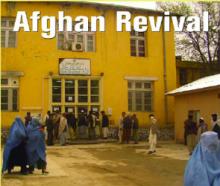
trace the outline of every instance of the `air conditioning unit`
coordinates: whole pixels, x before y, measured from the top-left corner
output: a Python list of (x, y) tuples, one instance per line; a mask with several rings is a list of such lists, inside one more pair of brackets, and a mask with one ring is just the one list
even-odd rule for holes
[(10, 86), (14, 86), (15, 87), (19, 86), (19, 80), (16, 78), (11, 78), (10, 81)]
[(83, 51), (83, 43), (77, 42), (73, 42), (72, 45), (72, 51)]

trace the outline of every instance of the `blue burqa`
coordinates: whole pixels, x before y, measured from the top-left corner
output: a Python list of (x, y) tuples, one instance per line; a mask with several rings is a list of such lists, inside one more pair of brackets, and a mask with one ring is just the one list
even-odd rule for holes
[(10, 130), (9, 135), (7, 139), (6, 143), (4, 147), (3, 160), (2, 172), (6, 171), (8, 168), (9, 159), (11, 151), (16, 147), (20, 145), (27, 137), (26, 130), (24, 125), (22, 121), (19, 117), (16, 117), (15, 121), (13, 122), (11, 127)]
[(27, 140), (26, 148), (28, 159), (28, 164), (31, 165), (36, 165), (37, 161), (40, 159), (46, 162), (46, 154), (45, 137), (43, 131), (40, 129), (42, 128), (37, 118), (32, 118), (31, 122), (30, 123), (27, 128), (28, 142)]
[(220, 186), (220, 140), (218, 140), (218, 136), (217, 133), (213, 132), (209, 131), (211, 132), (206, 132), (202, 134), (201, 138), (199, 143), (195, 149), (190, 160), (189, 161), (185, 171), (184, 180), (184, 186)]

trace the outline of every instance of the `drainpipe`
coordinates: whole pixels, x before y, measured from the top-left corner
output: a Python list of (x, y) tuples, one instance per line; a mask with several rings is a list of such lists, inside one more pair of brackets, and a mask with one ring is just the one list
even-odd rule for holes
[(166, 94), (168, 89), (167, 86), (167, 66), (166, 51), (166, 41), (164, 29), (162, 27), (162, 32), (163, 48), (163, 66), (164, 72), (163, 70), (164, 84), (164, 103), (165, 119), (165, 124), (168, 124), (168, 102)]

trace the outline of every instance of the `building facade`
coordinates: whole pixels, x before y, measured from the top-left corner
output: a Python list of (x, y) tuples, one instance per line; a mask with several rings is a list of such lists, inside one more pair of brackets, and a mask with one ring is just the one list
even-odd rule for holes
[(216, 74), (216, 75), (205, 77), (192, 82), (181, 87), (168, 93), (170, 95), (175, 96), (175, 106), (174, 104), (175, 112), (175, 138), (177, 142), (184, 142), (184, 122), (188, 117), (188, 115), (193, 115), (193, 119), (198, 125), (200, 117), (203, 117), (205, 122), (208, 124), (208, 129), (212, 131), (211, 114), (217, 113), (219, 116), (220, 112), (220, 74)]
[[(22, 2), (6, 3), (2, 3), (1, 36), (1, 104), (2, 126), (9, 126), (12, 122), (15, 116), (21, 116), (23, 119), (27, 112), (44, 115), (48, 110), (64, 112), (74, 112), (77, 117), (81, 110), (89, 111), (90, 110), (98, 111), (105, 110), (110, 117), (111, 124), (116, 125), (120, 116), (122, 111), (136, 113), (143, 127), (148, 123), (148, 115), (153, 112), (159, 119), (159, 124), (173, 123), (173, 98), (167, 98), (164, 93), (176, 87), (176, 73), (174, 43), (174, 32), (152, 32), (149, 30), (143, 33), (131, 32), (116, 32), (116, 10), (126, 10), (131, 12), (133, 16), (142, 15), (147, 16), (152, 15), (157, 16), (162, 14), (161, 12), (151, 11), (142, 9), (126, 8), (89, 3), (69, 3), (53, 2), (49, 3), (35, 2), (28, 3)], [(101, 15), (105, 17), (106, 25), (106, 32), (100, 32), (57, 32), (56, 37), (52, 39), (45, 39), (41, 37), (41, 32), (25, 32), (22, 30), (18, 32), (12, 31), (17, 11), (25, 11), (29, 17), (33, 11), (39, 10), (42, 15), (57, 16), (59, 11), (63, 11), (68, 15), (74, 18), (79, 15), (92, 16), (97, 16)]]

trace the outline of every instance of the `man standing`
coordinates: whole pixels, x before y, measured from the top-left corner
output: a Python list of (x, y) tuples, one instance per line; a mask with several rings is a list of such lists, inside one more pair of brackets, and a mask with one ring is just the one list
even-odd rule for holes
[(213, 123), (212, 121), (213, 127), (213, 131), (217, 133), (218, 135), (219, 140), (220, 138), (220, 120), (218, 120), (218, 115), (216, 114), (212, 114), (212, 119)]
[(48, 118), (49, 120), (49, 115), (51, 114), (50, 111), (47, 111), (47, 114), (44, 116), (43, 123), (45, 126)]
[(47, 144), (48, 146), (53, 145), (53, 139), (54, 141), (53, 136), (53, 131), (54, 127), (53, 122), (53, 118), (52, 114), (49, 114), (49, 116), (46, 120), (46, 125), (45, 123), (47, 130)]
[(90, 110), (88, 117), (87, 121), (88, 119), (88, 127), (89, 139), (95, 139), (96, 136), (95, 131), (96, 122), (96, 118), (95, 114), (91, 111)]
[(126, 142), (128, 144), (130, 140), (131, 132), (132, 125), (132, 121), (130, 113), (128, 113), (126, 117), (124, 119), (123, 134), (123, 142)]
[(151, 123), (150, 127), (149, 138), (149, 142), (150, 148), (148, 154), (151, 154), (156, 152), (157, 137), (158, 127), (157, 125), (157, 121), (154, 115), (152, 114), (150, 114), (149, 117)]
[(88, 138), (87, 132), (87, 128), (88, 124), (87, 118), (85, 113), (84, 110), (81, 110), (81, 112), (78, 119), (78, 134), (80, 139), (84, 139)]
[(56, 141), (58, 138), (59, 129), (60, 119), (61, 115), (60, 117), (60, 112), (58, 111), (56, 111), (54, 115), (53, 121), (54, 129), (54, 137)]
[(196, 124), (193, 120), (193, 116), (192, 115), (188, 115), (188, 119), (184, 122), (185, 133), (186, 131), (187, 146), (189, 151), (189, 155), (191, 155), (196, 145), (197, 128)]
[(27, 112), (27, 114), (25, 118), (25, 126), (27, 127), (31, 121), (32, 120), (31, 113), (29, 112)]
[(119, 132), (118, 130), (119, 143), (122, 143), (123, 133), (124, 119), (126, 115), (125, 111), (124, 113), (123, 111), (119, 120)]
[[(44, 117), (43, 120), (42, 125), (48, 127), (46, 126), (47, 124), (47, 120), (49, 119), (50, 111), (47, 111), (47, 113)], [(48, 130), (45, 130), (45, 138), (47, 141), (48, 137)]]
[(102, 130), (103, 138), (106, 139), (107, 139), (108, 135), (109, 120), (108, 116), (105, 114), (105, 111), (101, 111), (102, 117)]
[(218, 117), (216, 113), (213, 113), (211, 116), (211, 123), (213, 129), (214, 127), (217, 123)]
[(65, 145), (66, 143), (66, 134), (68, 125), (67, 124), (66, 114), (64, 113), (63, 113), (60, 119), (59, 127), (59, 131), (60, 145)]
[(99, 116), (99, 112), (95, 112), (94, 114), (96, 118), (96, 125), (95, 130), (96, 138), (99, 138), (101, 135), (101, 129)]
[(132, 123), (133, 135), (134, 143), (137, 144), (138, 142), (138, 134), (139, 122), (136, 116), (136, 114), (133, 114), (132, 119)]
[(204, 120), (205, 119), (201, 117), (199, 120), (198, 131), (197, 135), (198, 139), (198, 143), (200, 139), (202, 134), (207, 131), (208, 131), (208, 127)]
[(75, 136), (76, 126), (76, 119), (73, 113), (71, 112), (72, 113), (68, 113), (66, 118), (67, 118), (68, 129), (70, 140), (73, 140)]

